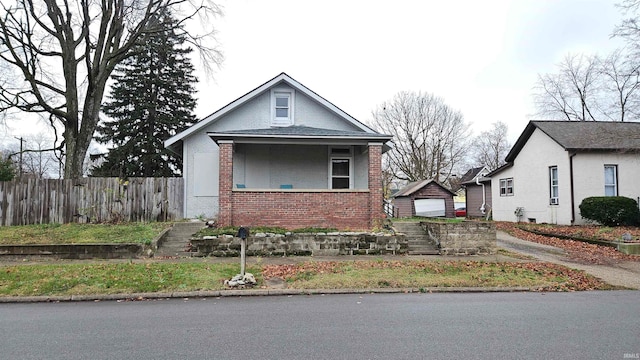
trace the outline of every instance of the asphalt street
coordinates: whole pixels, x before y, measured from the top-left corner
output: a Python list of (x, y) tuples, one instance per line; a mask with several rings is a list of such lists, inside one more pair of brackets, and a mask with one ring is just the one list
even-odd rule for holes
[(614, 359), (637, 358), (640, 351), (640, 293), (636, 291), (609, 291), (603, 292), (549, 293), (413, 294), (367, 294), (264, 297), (243, 297), (176, 299), (133, 302), (100, 301), (94, 302), (0, 304), (0, 357), (4, 359)]

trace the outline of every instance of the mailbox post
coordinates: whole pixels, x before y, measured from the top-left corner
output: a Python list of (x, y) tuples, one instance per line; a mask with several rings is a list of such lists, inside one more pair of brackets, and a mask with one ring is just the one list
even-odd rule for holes
[(241, 255), (240, 253), (241, 261), (241, 275), (243, 276), (245, 275), (246, 261), (246, 239), (249, 235), (249, 229), (245, 227), (241, 226), (240, 228), (239, 226), (237, 237), (241, 238)]

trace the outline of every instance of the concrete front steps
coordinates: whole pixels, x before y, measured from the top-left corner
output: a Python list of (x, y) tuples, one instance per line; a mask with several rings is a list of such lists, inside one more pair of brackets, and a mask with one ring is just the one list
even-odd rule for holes
[(436, 244), (421, 227), (419, 222), (405, 222), (393, 221), (393, 227), (397, 233), (405, 234), (408, 244), (408, 255), (438, 255), (439, 251)]
[(193, 255), (190, 251), (190, 239), (194, 233), (205, 227), (205, 222), (180, 222), (174, 224), (170, 231), (166, 233), (161, 242), (159, 242), (158, 250), (154, 254), (155, 257), (190, 257)]

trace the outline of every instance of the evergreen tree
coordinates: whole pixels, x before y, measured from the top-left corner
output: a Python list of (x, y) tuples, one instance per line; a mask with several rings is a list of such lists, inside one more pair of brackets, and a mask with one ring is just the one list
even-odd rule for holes
[(16, 167), (15, 165), (9, 156), (4, 156), (0, 151), (0, 181), (9, 181), (13, 180), (16, 174)]
[(192, 74), (194, 69), (188, 56), (192, 48), (181, 48), (185, 37), (176, 33), (174, 19), (168, 14), (160, 14), (155, 20), (165, 25), (164, 30), (154, 33), (142, 39), (132, 55), (116, 68), (116, 73), (111, 77), (115, 82), (112, 87), (108, 101), (103, 106), (103, 112), (111, 118), (98, 126), (96, 140), (111, 147), (100, 165), (91, 169), (92, 176), (145, 177), (159, 177), (182, 176), (182, 158), (164, 148), (163, 141), (190, 126), (196, 121), (193, 112), (196, 102), (194, 98), (196, 78)]

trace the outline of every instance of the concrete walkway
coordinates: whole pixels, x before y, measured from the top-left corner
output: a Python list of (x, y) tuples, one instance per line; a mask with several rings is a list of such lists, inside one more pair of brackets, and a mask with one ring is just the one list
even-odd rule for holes
[(498, 231), (497, 236), (497, 245), (507, 250), (530, 256), (542, 261), (558, 264), (583, 271), (600, 279), (611, 285), (621, 286), (633, 289), (640, 289), (640, 262), (621, 262), (615, 265), (595, 265), (581, 264), (570, 260), (563, 249), (524, 240), (514, 237), (502, 231)]

